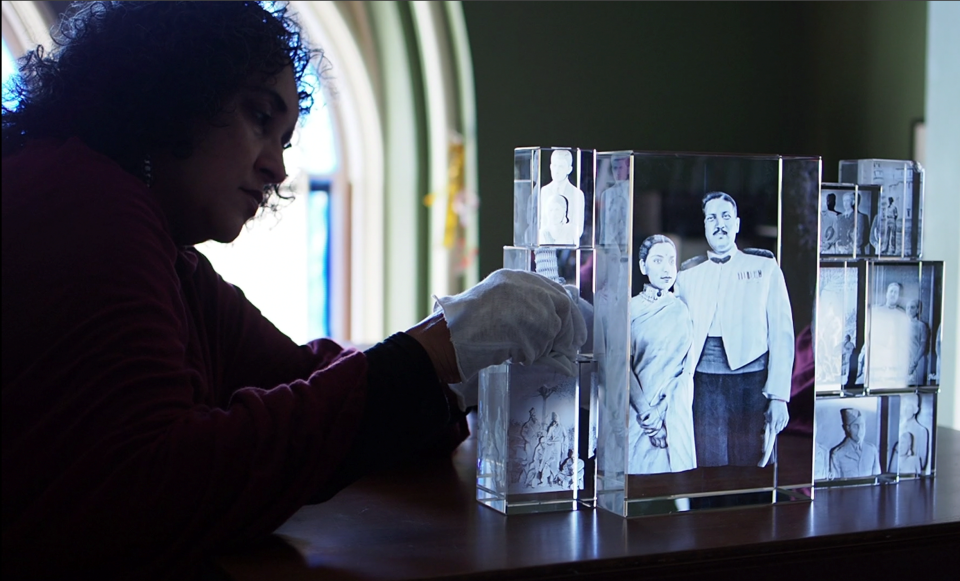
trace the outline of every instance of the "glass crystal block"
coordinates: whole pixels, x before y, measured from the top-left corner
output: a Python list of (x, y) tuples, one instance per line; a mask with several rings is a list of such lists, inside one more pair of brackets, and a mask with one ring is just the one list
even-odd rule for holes
[(903, 160), (862, 159), (840, 161), (839, 172), (841, 182), (865, 185), (870, 184), (883, 186), (871, 214), (869, 242), (875, 255), (881, 258), (904, 259), (919, 259), (922, 254), (922, 220), (924, 173), (922, 166), (918, 162)]
[(935, 470), (937, 421), (937, 392), (919, 392), (900, 395), (899, 428), (899, 438), (891, 453), (890, 463), (896, 462), (899, 479), (934, 476)]
[(896, 482), (898, 475), (898, 461), (897, 444), (899, 435), (901, 400), (899, 395), (886, 396), (832, 397), (818, 397), (815, 414), (815, 439), (814, 464), (816, 486), (860, 485)]
[(865, 385), (868, 392), (903, 391), (919, 387), (935, 386), (939, 384), (940, 351), (939, 344), (943, 306), (943, 263), (938, 261), (908, 262), (877, 261), (868, 263), (866, 303), (867, 321), (867, 338), (865, 362)]
[[(811, 498), (813, 438), (798, 431), (776, 437), (783, 425), (767, 424), (766, 411), (787, 412), (797, 336), (810, 332), (816, 292), (819, 236), (820, 158), (802, 157), (713, 155), (648, 152), (610, 152), (597, 155), (597, 242), (594, 254), (594, 358), (597, 364), (598, 430), (597, 504), (615, 513), (630, 516), (775, 502), (780, 499)], [(812, 410), (814, 391), (800, 395)]]
[(836, 258), (841, 259), (877, 256), (877, 250), (880, 246), (871, 236), (870, 224), (874, 221), (880, 198), (882, 186), (838, 183), (823, 183), (821, 188), (820, 225), (820, 256), (825, 259)]
[(578, 296), (581, 313), (584, 317), (588, 331), (587, 342), (579, 349), (579, 356), (583, 359), (592, 359), (593, 343), (593, 271), (594, 267), (593, 250), (589, 248), (537, 247), (533, 248), (505, 247), (503, 268), (538, 273), (565, 286), (571, 294)]
[[(547, 366), (505, 364), (484, 369), (480, 374), (479, 408), (477, 499), (483, 504), (506, 514), (568, 510), (593, 506), (593, 465), (589, 411), (593, 362), (579, 363), (579, 377), (569, 377)], [(587, 401), (580, 404), (584, 393)]]
[(594, 186), (596, 150), (558, 147), (527, 147), (515, 149), (514, 184), (514, 246), (525, 247), (545, 246), (580, 247), (592, 248), (593, 244), (594, 220)]
[(866, 261), (825, 261), (820, 264), (817, 311), (815, 326), (815, 380), (816, 392), (838, 394), (843, 390), (851, 392), (863, 390), (863, 365), (858, 356), (863, 350), (865, 339), (864, 331), (866, 314), (863, 308), (866, 285), (860, 282), (866, 280)]

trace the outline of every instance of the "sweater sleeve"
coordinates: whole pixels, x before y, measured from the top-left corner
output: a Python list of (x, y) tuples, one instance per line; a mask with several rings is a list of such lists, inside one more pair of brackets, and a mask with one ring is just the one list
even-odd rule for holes
[(172, 244), (160, 211), (143, 186), (101, 157), (70, 142), (49, 158), (3, 160), (3, 570), (21, 578), (64, 578), (78, 573), (99, 578), (180, 578), (183, 568), (203, 555), (272, 531), (305, 503), (328, 497), (380, 461), (412, 447), (448, 421), (441, 387), (409, 353), (412, 346), (401, 338), (362, 354), (322, 340), (300, 348), (281, 335), (240, 295), (221, 282), (185, 276), (184, 254)]

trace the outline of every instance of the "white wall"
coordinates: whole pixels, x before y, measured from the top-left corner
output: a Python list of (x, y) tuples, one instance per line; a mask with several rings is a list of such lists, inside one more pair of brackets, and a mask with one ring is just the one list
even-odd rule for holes
[(960, 33), (960, 3), (938, 1), (928, 3), (928, 21), (925, 120), (926, 124), (926, 175), (924, 217), (923, 258), (944, 261), (945, 287), (942, 348), (943, 362), (938, 424), (960, 430), (960, 400), (957, 396), (958, 362), (960, 358), (958, 292), (960, 280)]

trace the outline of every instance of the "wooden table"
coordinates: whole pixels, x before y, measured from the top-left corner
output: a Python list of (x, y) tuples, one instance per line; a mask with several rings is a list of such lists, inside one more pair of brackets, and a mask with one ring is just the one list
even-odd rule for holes
[[(360, 480), (325, 504), (303, 507), (266, 543), (243, 552), (221, 556), (216, 562), (234, 580), (323, 580), (456, 578), (461, 579), (647, 579), (651, 578), (698, 579), (715, 575), (775, 579), (843, 578), (850, 581), (932, 574), (931, 580), (950, 577), (957, 572), (960, 550), (960, 431), (939, 429), (937, 478), (901, 482), (894, 485), (817, 489), (815, 502), (800, 502), (723, 511), (691, 513), (626, 520), (601, 510), (506, 517), (475, 502), (476, 441), (469, 438), (452, 458), (398, 468)], [(944, 577), (943, 568), (954, 571)]]

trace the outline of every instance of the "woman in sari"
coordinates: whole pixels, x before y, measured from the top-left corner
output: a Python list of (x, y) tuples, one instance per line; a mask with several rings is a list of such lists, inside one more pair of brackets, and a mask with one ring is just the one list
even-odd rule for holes
[(629, 423), (631, 448), (628, 470), (630, 474), (649, 474), (689, 470), (696, 467), (693, 433), (691, 375), (682, 373), (692, 338), (692, 324), (687, 306), (671, 292), (677, 276), (677, 253), (674, 243), (664, 235), (653, 235), (644, 240), (638, 251), (640, 271), (647, 279), (642, 292), (632, 298), (629, 305), (631, 337), (631, 375), (630, 404), (636, 420)]

